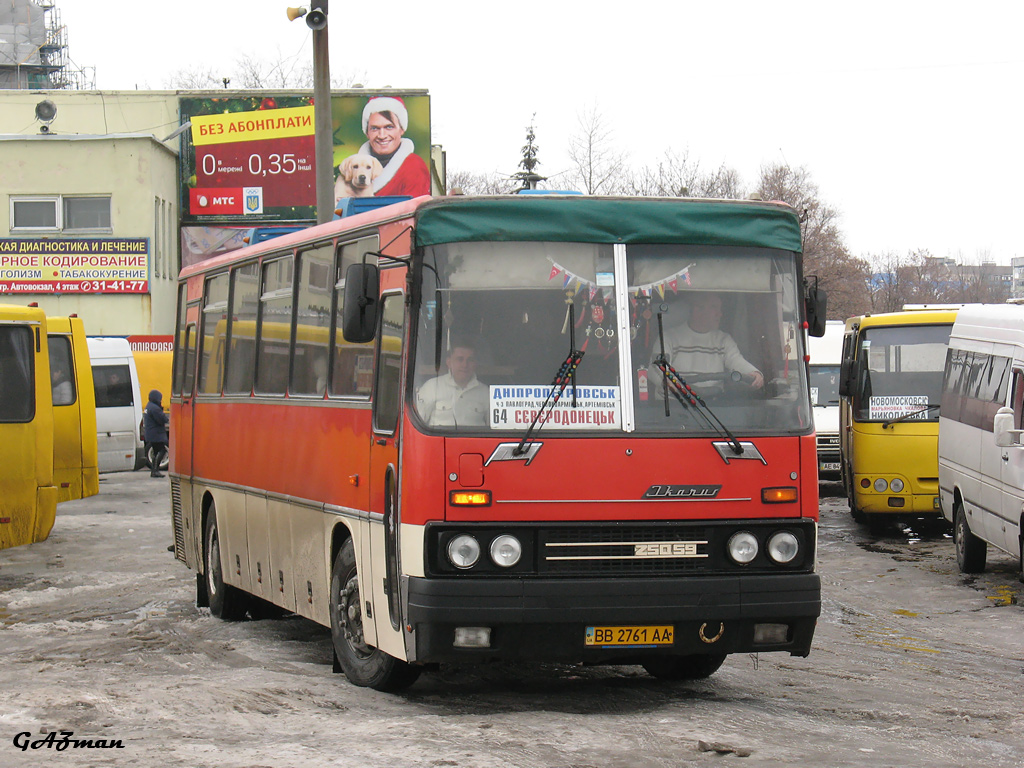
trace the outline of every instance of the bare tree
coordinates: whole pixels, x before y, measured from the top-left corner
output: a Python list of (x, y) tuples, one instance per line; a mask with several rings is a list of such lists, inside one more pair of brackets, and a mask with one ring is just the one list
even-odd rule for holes
[(614, 136), (604, 117), (596, 106), (585, 110), (578, 115), (579, 131), (570, 137), (568, 150), (571, 166), (566, 179), (586, 194), (611, 194), (621, 191), (622, 171), (626, 164), (626, 155), (614, 149)]
[(506, 177), (495, 172), (489, 173), (479, 173), (461, 170), (449, 170), (447, 175), (448, 194), (487, 195), (510, 194), (518, 185)]
[(215, 74), (210, 66), (197, 65), (192, 67), (188, 67), (172, 72), (163, 82), (164, 88), (187, 90), (206, 90), (223, 87), (223, 76)]
[[(165, 87), (186, 90), (208, 90), (214, 88), (228, 87), (224, 82), (226, 76), (229, 83), (237, 88), (260, 90), (309, 89), (313, 87), (313, 69), (311, 55), (285, 57), (279, 50), (277, 58), (257, 58), (248, 54), (242, 54), (235, 60), (230, 73), (215, 74), (209, 66), (198, 66), (175, 71), (164, 82)], [(365, 73), (331, 73), (331, 88), (347, 88), (361, 80), (365, 80)]]
[(1003, 303), (1009, 297), (1010, 291), (1009, 270), (1005, 267), (1001, 269), (992, 262), (988, 251), (981, 251), (972, 259), (967, 259), (959, 253), (955, 264), (948, 266), (948, 274), (946, 300), (951, 303)]
[(817, 277), (819, 286), (827, 291), (829, 297), (827, 314), (830, 319), (843, 319), (866, 312), (872, 306), (867, 281), (870, 275), (870, 268), (867, 262), (850, 254), (838, 225), (839, 212), (821, 200), (818, 188), (805, 168), (792, 169), (787, 165), (770, 165), (762, 167), (757, 191), (763, 199), (783, 201), (795, 208), (801, 220), (805, 275)]
[(892, 312), (901, 310), (907, 303), (934, 303), (923, 297), (918, 279), (924, 270), (924, 259), (920, 253), (909, 253), (904, 255), (891, 251), (875, 255), (871, 259), (874, 270), (869, 280), (871, 312)]
[(625, 175), (620, 191), (630, 195), (648, 196), (691, 197), (691, 192), (699, 183), (699, 164), (690, 160), (688, 150), (678, 154), (669, 148), (654, 166), (645, 166)]

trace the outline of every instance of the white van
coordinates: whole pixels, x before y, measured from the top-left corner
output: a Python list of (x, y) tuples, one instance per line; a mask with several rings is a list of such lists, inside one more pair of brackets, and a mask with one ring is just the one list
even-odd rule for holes
[(840, 478), (839, 395), (838, 387), (845, 325), (843, 321), (827, 321), (824, 337), (808, 337), (808, 345), (810, 376), (810, 390), (817, 441), (817, 453), (819, 477)]
[(1022, 556), (1022, 519), (1024, 515), (1024, 326), (1024, 305), (967, 305), (959, 311), (949, 339), (939, 422), (938, 461), (940, 503), (944, 517), (953, 524), (956, 557), (961, 573), (976, 573), (984, 570), (988, 544), (1017, 558)]
[(139, 438), (139, 425), (141, 421), (143, 405), (139, 396), (139, 382), (135, 362), (128, 340), (124, 338), (92, 337), (87, 339), (92, 368), (96, 402), (96, 416), (98, 439), (98, 472), (131, 471), (143, 465), (145, 460), (143, 443)]

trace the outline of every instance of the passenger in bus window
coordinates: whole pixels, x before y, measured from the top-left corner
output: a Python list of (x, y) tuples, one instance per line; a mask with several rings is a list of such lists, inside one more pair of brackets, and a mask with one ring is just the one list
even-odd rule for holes
[(51, 371), (52, 399), (53, 405), (67, 405), (74, 402), (74, 392), (72, 384), (65, 369), (60, 364), (55, 364), (51, 360)]
[(467, 339), (453, 339), (451, 348), (446, 357), (448, 373), (426, 381), (417, 392), (417, 405), (420, 416), (431, 426), (483, 426), (487, 423), (488, 387), (476, 377), (477, 364), (475, 343)]
[(377, 196), (400, 195), (416, 196), (430, 194), (430, 176), (425, 161), (416, 154), (413, 140), (403, 137), (409, 126), (408, 111), (401, 97), (372, 97), (365, 106), (362, 115), (362, 128), (368, 139), (359, 150), (358, 154), (368, 155), (378, 160), (383, 168), (382, 172), (373, 179), (373, 194)]
[[(691, 384), (700, 394), (717, 394), (723, 391), (726, 377), (736, 371), (751, 388), (760, 389), (764, 384), (763, 374), (743, 357), (734, 339), (719, 327), (723, 314), (721, 297), (714, 292), (695, 293), (690, 303), (689, 318), (681, 325), (664, 332), (664, 349), (668, 362), (685, 382)], [(652, 360), (651, 373), (661, 392), (661, 375)], [(660, 353), (660, 341), (655, 341), (653, 354), (656, 358)]]

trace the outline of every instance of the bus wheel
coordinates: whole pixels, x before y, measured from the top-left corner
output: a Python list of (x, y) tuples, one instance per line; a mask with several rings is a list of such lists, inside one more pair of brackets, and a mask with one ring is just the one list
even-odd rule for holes
[(206, 588), (210, 610), (214, 616), (226, 621), (237, 621), (244, 618), (248, 607), (245, 595), (241, 590), (224, 583), (215, 506), (211, 505), (207, 518), (204, 541), (205, 575)]
[(660, 679), (671, 680), (695, 680), (704, 679), (715, 673), (721, 666), (726, 658), (726, 654), (706, 655), (699, 655), (654, 657), (642, 663), (645, 670), (652, 676)]
[(971, 532), (968, 521), (961, 502), (956, 502), (954, 508), (953, 536), (957, 563), (961, 573), (980, 573), (984, 571), (987, 551), (987, 544)]
[(332, 572), (330, 594), (331, 634), (337, 660), (350, 682), (357, 686), (368, 687), (381, 691), (398, 691), (414, 683), (420, 673), (419, 668), (397, 659), (365, 643), (363, 629), (362, 612), (354, 550), (351, 539), (344, 543), (335, 560)]

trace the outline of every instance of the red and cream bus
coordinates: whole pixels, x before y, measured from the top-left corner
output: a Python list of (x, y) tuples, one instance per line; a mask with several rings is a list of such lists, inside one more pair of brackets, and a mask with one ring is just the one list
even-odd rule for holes
[[(517, 659), (642, 665), (654, 676), (686, 680), (711, 675), (730, 653), (779, 651), (807, 656), (820, 606), (820, 582), (815, 570), (818, 495), (815, 439), (805, 353), (805, 328), (824, 326), (823, 297), (804, 299), (798, 218), (786, 205), (751, 201), (515, 196), (418, 198), (274, 239), (188, 268), (181, 273), (171, 407), (171, 488), (176, 557), (197, 572), (197, 602), (227, 620), (275, 606), (331, 627), (337, 668), (355, 684), (390, 691), (411, 684), (426, 664)], [(688, 380), (673, 341), (695, 298), (716, 293), (728, 339), (761, 380), (725, 369)], [(473, 365), (473, 407), (425, 405), (442, 387), (446, 361), (456, 345)]]

